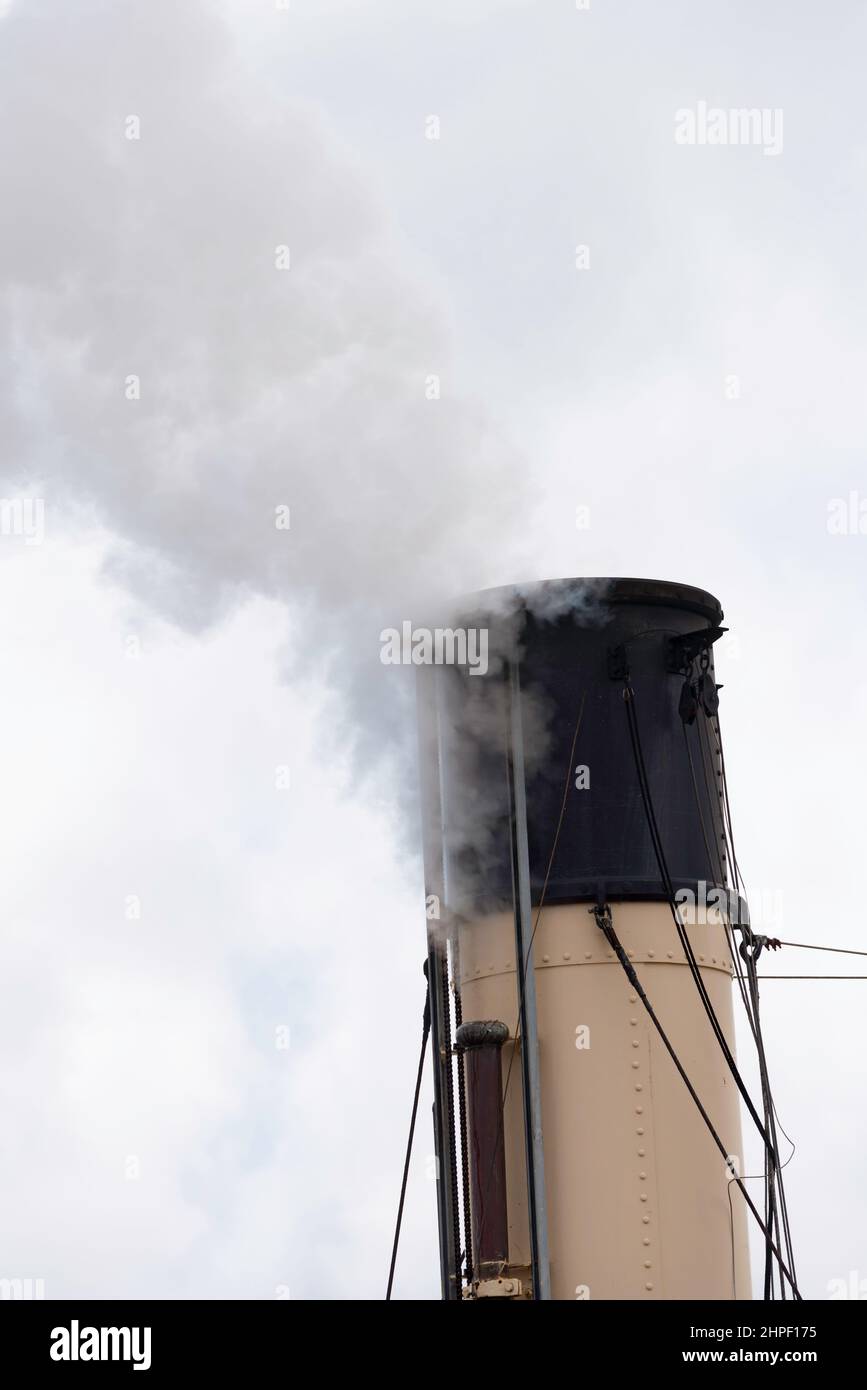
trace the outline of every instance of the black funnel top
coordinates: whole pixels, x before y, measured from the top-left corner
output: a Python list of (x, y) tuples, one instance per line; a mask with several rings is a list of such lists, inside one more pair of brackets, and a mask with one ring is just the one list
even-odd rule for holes
[(724, 825), (712, 643), (719, 637), (723, 609), (713, 596), (689, 585), (642, 579), (566, 579), (484, 591), (461, 602), (454, 622), (487, 632), (487, 672), (456, 666), (428, 667), (421, 674), (435, 689), (437, 762), (446, 906), (471, 916), (512, 903), (508, 783), (510, 670), (517, 665), (520, 680), (531, 878), (536, 903), (547, 875), (546, 902), (666, 897), (641, 792), (623, 690), (629, 688), (661, 843), (674, 887), (726, 886)]

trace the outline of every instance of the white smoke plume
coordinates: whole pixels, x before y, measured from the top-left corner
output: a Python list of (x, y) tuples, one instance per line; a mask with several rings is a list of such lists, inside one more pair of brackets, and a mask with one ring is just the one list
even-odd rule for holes
[(212, 3), (168, 0), (19, 0), (1, 21), (2, 163), (6, 214), (0, 232), (2, 329), (7, 358), (2, 404), (4, 492), (27, 485), (45, 496), (48, 528), (85, 503), (116, 538), (109, 571), (156, 609), (190, 631), (201, 630), (251, 594), (285, 601), (293, 618), (289, 675), (327, 674), (344, 695), (358, 755), (388, 756), (398, 746), (393, 705), (412, 693), (408, 673), (382, 668), (378, 636), (384, 624), (414, 617), (426, 601), (513, 575), (530, 502), (509, 449), (477, 405), (460, 399), (449, 373), (448, 335), (412, 273), (402, 269), (400, 244), (349, 152), (340, 147), (320, 116), (245, 71)]

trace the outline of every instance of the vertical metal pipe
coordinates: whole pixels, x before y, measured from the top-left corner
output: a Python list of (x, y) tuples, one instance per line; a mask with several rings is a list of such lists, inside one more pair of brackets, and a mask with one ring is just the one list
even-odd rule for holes
[[(458, 1044), (457, 1048), (458, 1136), (458, 1145), (460, 1153), (461, 1179), (461, 1200), (463, 1216), (464, 1266), (464, 1276), (467, 1283), (472, 1283), (474, 1278), (474, 1243), (471, 1220), (470, 1167), (467, 1108), (467, 1082), (464, 1051)], [(459, 956), (459, 942), (456, 935), (453, 944), (453, 971), (456, 984), (454, 992), (456, 1044), (463, 1024), (461, 991), (457, 983), (460, 979)]]
[(469, 1143), (472, 1156), (471, 1171), (471, 1201), (473, 1246), (475, 1253), (475, 1273), (479, 1280), (497, 1278), (509, 1262), (508, 1220), (501, 1061), (501, 1047), (508, 1037), (509, 1029), (503, 1022), (493, 1020), (463, 1023), (456, 1033), (456, 1042), (464, 1053), (467, 1087)]
[(535, 971), (532, 950), (532, 919), (523, 738), (518, 663), (512, 660), (509, 664), (509, 715), (508, 766), (517, 975), (520, 1010), (523, 1101), (534, 1296), (538, 1300), (550, 1300), (551, 1293), (544, 1155), (542, 1128)]
[(451, 1011), (451, 988), (448, 951), (444, 949), (441, 970), (442, 1029), (440, 1053), (444, 1080), (443, 1096), (445, 1104), (444, 1124), (447, 1132), (450, 1160), (447, 1174), (442, 1174), (442, 1182), (449, 1181), (452, 1225), (452, 1236), (455, 1255), (455, 1298), (461, 1297), (461, 1245), (458, 1164), (455, 1139), (455, 1108)]
[(450, 1045), (443, 1016), (443, 995), (442, 986), (444, 954), (431, 940), (428, 961), (431, 1008), (431, 1036), (433, 1047), (434, 1099), (433, 1111), (435, 1156), (437, 1165), (436, 1182), (438, 1225), (443, 1300), (452, 1301), (459, 1299), (458, 1266), (459, 1254), (455, 1240), (455, 1223), (456, 1213), (453, 1199), (455, 1162), (453, 1134), (448, 1123), (448, 1076), (451, 1064)]
[[(453, 1123), (450, 1119), (449, 1097), (451, 1085), (451, 1033), (443, 982), (447, 977), (447, 949), (441, 922), (435, 918), (428, 921), (428, 974), (430, 994), (434, 1089), (433, 1118), (435, 1156), (437, 1165), (436, 1182), (438, 1229), (443, 1300), (454, 1301), (460, 1298), (459, 1263), (460, 1253), (455, 1235), (457, 1205), (455, 1201), (456, 1161)], [(425, 832), (424, 855), (426, 898), (443, 903), (442, 804), (439, 767), (440, 749), (436, 738), (437, 716), (437, 694), (435, 682), (422, 678), (430, 672), (422, 671), (416, 685), (420, 754), (419, 761)], [(437, 747), (437, 764), (432, 768), (430, 754)]]

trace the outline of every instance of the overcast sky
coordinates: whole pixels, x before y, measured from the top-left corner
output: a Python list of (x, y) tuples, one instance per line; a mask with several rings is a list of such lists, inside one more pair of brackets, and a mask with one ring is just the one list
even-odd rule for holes
[[(731, 631), (717, 657), (738, 854), (751, 897), (783, 903), (773, 935), (867, 950), (862, 902), (867, 511), (867, 346), (863, 265), (867, 159), (862, 113), (867, 12), (854, 0), (712, 4), (553, 0), (233, 0), (13, 0), (0, 6), (0, 142), (6, 214), (0, 236), (2, 499), (29, 503), (30, 535), (8, 522), (0, 536), (3, 745), (0, 1016), (0, 1276), (44, 1278), (47, 1297), (382, 1297), (420, 1034), (425, 921), (412, 798), (410, 695), (400, 671), (380, 666), (378, 633), (436, 597), (493, 583), (568, 575), (639, 575), (696, 584), (719, 596)], [(864, 982), (781, 981), (764, 986), (763, 1019), (780, 1121), (797, 1146), (786, 1184), (802, 1292), (825, 1298), (830, 1280), (866, 1274)], [(428, 1089), (423, 1103), (398, 1276), (398, 1296), (439, 1296)], [(767, 139), (748, 144), (678, 143), (677, 113), (700, 105), (765, 110)], [(789, 950), (767, 967), (782, 974), (859, 972), (863, 960)]]

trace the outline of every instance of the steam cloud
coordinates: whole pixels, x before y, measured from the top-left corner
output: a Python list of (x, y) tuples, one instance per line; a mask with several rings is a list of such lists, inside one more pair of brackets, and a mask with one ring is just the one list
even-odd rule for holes
[[(48, 530), (61, 509), (86, 502), (116, 538), (109, 571), (156, 610), (191, 631), (201, 630), (252, 594), (289, 604), (293, 628), (291, 669), (306, 676), (324, 671), (343, 693), (358, 756), (369, 762), (399, 748), (408, 765), (413, 743), (396, 739), (395, 705), (412, 694), (408, 674), (381, 667), (378, 636), (384, 624), (414, 616), (432, 598), (508, 577), (491, 566), (516, 564), (530, 500), (516, 482), (523, 474), (480, 408), (459, 399), (449, 372), (448, 335), (411, 275), (400, 269), (400, 247), (347, 150), (341, 150), (319, 115), (246, 74), (212, 4), (83, 0), (75, 5), (35, 0), (13, 6), (2, 23), (2, 158), (7, 215), (0, 231), (3, 331), (9, 363), (2, 403), (4, 489), (30, 485), (47, 498)], [(434, 372), (442, 379), (442, 399), (427, 399), (426, 380)], [(276, 508), (290, 507), (291, 529), (277, 529)], [(131, 377), (140, 381), (140, 399), (128, 398)]]

